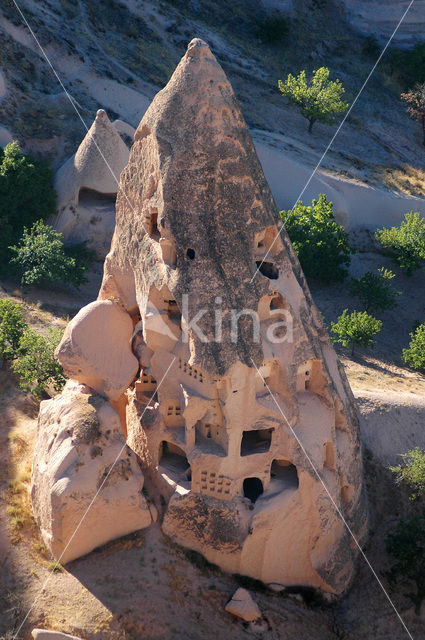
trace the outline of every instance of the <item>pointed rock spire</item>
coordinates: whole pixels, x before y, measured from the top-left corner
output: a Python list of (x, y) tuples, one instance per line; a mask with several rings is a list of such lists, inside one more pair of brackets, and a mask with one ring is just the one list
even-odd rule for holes
[[(128, 163), (121, 176), (114, 238), (105, 265), (100, 298), (126, 311), (133, 321), (132, 349), (141, 369), (121, 398), (109, 396), (120, 410), (130, 444), (139, 456), (153, 491), (167, 502), (162, 528), (173, 540), (198, 551), (226, 570), (281, 585), (308, 585), (336, 595), (345, 591), (354, 573), (356, 548), (343, 521), (347, 522), (358, 541), (365, 538), (367, 523), (362, 477), (362, 463), (355, 403), (343, 370), (332, 347), (266, 183), (246, 125), (229, 82), (207, 45), (202, 40), (194, 39), (166, 87), (157, 94), (138, 127)], [(114, 352), (113, 335), (108, 332), (99, 348), (101, 356), (88, 347), (83, 357), (73, 353), (65, 339), (57, 353), (69, 374), (90, 385), (90, 371), (96, 371), (96, 390), (107, 389), (108, 368), (102, 378), (102, 358)], [(77, 336), (93, 330), (94, 307), (75, 317), (71, 334)], [(129, 385), (128, 377), (114, 369), (114, 391)]]

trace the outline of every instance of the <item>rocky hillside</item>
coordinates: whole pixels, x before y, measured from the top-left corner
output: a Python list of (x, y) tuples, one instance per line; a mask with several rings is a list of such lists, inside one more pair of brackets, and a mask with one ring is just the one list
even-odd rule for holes
[[(384, 42), (389, 38), (401, 17), (410, 4), (410, 0), (342, 0), (346, 7), (350, 24), (362, 33), (376, 37), (379, 41)], [(407, 14), (394, 39), (396, 45), (402, 47), (408, 47), (417, 42), (422, 42), (425, 25), (425, 2), (421, 0), (416, 0)]]
[[(379, 54), (358, 29), (365, 31), (366, 3), (331, 0), (298, 0), (278, 4), (270, 0), (242, 0), (231, 5), (223, 0), (171, 0), (158, 2), (147, 0), (101, 0), (95, 3), (84, 0), (47, 0), (41, 3), (30, 0), (21, 0), (20, 7), (63, 83), (59, 83), (12, 2), (8, 0), (0, 8), (0, 51), (2, 70), (0, 77), (0, 143), (16, 137), (27, 149), (48, 157), (55, 167), (71, 154), (86, 131), (74, 108), (78, 110), (86, 126), (90, 126), (98, 107), (104, 107), (112, 119), (119, 117), (136, 127), (155, 92), (165, 84), (191, 38), (197, 35), (207, 41), (223, 66), (241, 103), (248, 125), (258, 135), (277, 136), (278, 147), (303, 164), (313, 165), (326, 147), (334, 129), (318, 124), (312, 137), (307, 135), (305, 120), (279, 95), (277, 80), (304, 67), (310, 71), (325, 64), (345, 84), (347, 101), (352, 102)], [(404, 179), (407, 171), (420, 171), (414, 178), (401, 180), (390, 186), (419, 194), (424, 193), (421, 169), (425, 158), (419, 128), (407, 118), (398, 96), (403, 85), (389, 58), (372, 77), (327, 156), (323, 165), (333, 172), (367, 183), (389, 182), (383, 167), (401, 171)], [(373, 2), (377, 37), (385, 35), (401, 14), (405, 3), (393, 3), (385, 21), (381, 19), (383, 2)], [(420, 32), (421, 28), (417, 18), (420, 2), (405, 25), (403, 33)], [(275, 14), (277, 6), (285, 8), (283, 14)]]

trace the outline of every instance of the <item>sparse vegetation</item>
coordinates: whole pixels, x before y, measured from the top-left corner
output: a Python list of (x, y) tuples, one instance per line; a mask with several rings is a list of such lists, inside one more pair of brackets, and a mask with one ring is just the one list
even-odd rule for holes
[(418, 447), (415, 448), (402, 455), (403, 463), (400, 465), (390, 467), (391, 471), (396, 474), (396, 482), (405, 484), (412, 490), (411, 497), (412, 500), (417, 500), (425, 495), (425, 453)]
[(291, 102), (299, 107), (303, 116), (308, 120), (309, 124), (308, 131), (311, 133), (313, 125), (317, 121), (327, 124), (331, 124), (337, 114), (343, 113), (348, 109), (348, 104), (341, 99), (345, 91), (341, 83), (338, 79), (334, 81), (330, 80), (330, 70), (326, 67), (321, 67), (313, 72), (313, 77), (308, 81), (306, 71), (302, 70), (297, 77), (289, 74), (285, 82), (278, 80), (278, 85), (282, 95), (288, 97)]
[(21, 306), (7, 299), (2, 299), (0, 302), (0, 355), (3, 360), (12, 360), (18, 352), (21, 338), (28, 329), (28, 324), (22, 314)]
[(405, 50), (399, 49), (393, 49), (389, 54), (387, 59), (389, 64), (389, 69), (391, 74), (396, 76), (404, 89), (415, 84), (415, 82), (425, 82), (425, 42), (415, 44), (413, 48)]
[(378, 168), (375, 172), (375, 178), (391, 189), (402, 192), (410, 195), (425, 196), (425, 172), (420, 168), (414, 167), (408, 164), (404, 164), (400, 167), (388, 166)]
[(425, 372), (425, 323), (418, 326), (414, 331), (410, 333), (411, 340), (408, 348), (403, 349), (402, 358), (405, 364), (416, 370)]
[(382, 247), (385, 254), (391, 257), (396, 264), (406, 271), (407, 275), (411, 275), (413, 271), (421, 267), (425, 259), (425, 221), (422, 217), (419, 212), (410, 212), (405, 215), (405, 219), (399, 227), (383, 228), (376, 231), (375, 237)]
[(359, 278), (351, 278), (350, 283), (350, 294), (360, 300), (366, 311), (382, 311), (394, 309), (397, 305), (397, 298), (401, 293), (393, 288), (391, 281), (394, 279), (395, 275), (391, 270), (383, 268), (378, 269), (378, 274), (369, 271)]
[(416, 84), (412, 90), (401, 94), (401, 99), (407, 104), (407, 112), (411, 118), (420, 122), (421, 123), (423, 139), (423, 145), (425, 145), (425, 82), (421, 84)]
[(394, 532), (387, 535), (385, 541), (387, 552), (395, 558), (396, 562), (386, 574), (392, 585), (398, 584), (415, 585), (416, 592), (409, 591), (405, 594), (415, 606), (415, 612), (419, 614), (422, 602), (425, 598), (425, 511), (421, 514), (415, 515), (406, 520), (400, 520), (397, 524)]
[(306, 276), (325, 282), (339, 281), (344, 279), (347, 274), (347, 268), (350, 263), (350, 255), (351, 251), (348, 242), (348, 235), (342, 226), (336, 222), (333, 212), (333, 203), (327, 200), (326, 195), (320, 194), (318, 200), (313, 199), (311, 206), (304, 205), (300, 200), (292, 211), (281, 211), (280, 214)]
[(54, 356), (54, 351), (60, 341), (63, 332), (58, 329), (50, 329), (46, 338), (30, 330), (26, 331), (20, 341), (18, 355), (12, 363), (12, 371), (19, 376), (20, 382), (20, 386), (25, 392), (29, 392), (39, 397), (45, 392), (48, 386), (52, 385), (56, 391), (60, 391), (64, 386), (66, 378), (61, 365)]
[(258, 36), (263, 43), (270, 44), (275, 44), (283, 41), (287, 37), (289, 30), (288, 22), (285, 16), (279, 15), (269, 16), (258, 22)]
[(362, 53), (366, 56), (375, 60), (377, 59), (382, 49), (378, 41), (375, 36), (367, 36), (363, 38), (362, 49)]
[(363, 312), (355, 311), (349, 314), (346, 308), (336, 321), (331, 323), (331, 332), (338, 336), (333, 338), (333, 342), (340, 343), (346, 348), (350, 348), (353, 355), (355, 346), (366, 347), (373, 347), (375, 335), (382, 329), (382, 322), (370, 315), (365, 311)]
[(33, 224), (30, 230), (24, 228), (22, 237), (18, 245), (9, 248), (14, 254), (12, 262), (18, 264), (21, 271), (21, 284), (26, 285), (40, 284), (44, 285), (59, 284), (72, 285), (78, 287), (87, 280), (84, 275), (87, 265), (82, 261), (77, 261), (75, 257), (67, 254), (64, 247), (61, 233), (55, 230), (49, 225), (40, 220)]
[(55, 194), (52, 184), (52, 172), (46, 163), (34, 159), (30, 156), (22, 153), (17, 142), (12, 142), (0, 151), (0, 244), (1, 270), (5, 274), (11, 254), (9, 247), (19, 239), (25, 226), (32, 225), (35, 220), (46, 218), (55, 212)]

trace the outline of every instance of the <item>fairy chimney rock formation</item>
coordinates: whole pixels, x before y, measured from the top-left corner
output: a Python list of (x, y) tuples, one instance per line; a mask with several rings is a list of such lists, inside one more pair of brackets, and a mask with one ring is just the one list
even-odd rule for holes
[(128, 162), (129, 149), (122, 138), (130, 139), (132, 128), (119, 120), (111, 123), (104, 109), (99, 109), (91, 126), (75, 154), (64, 163), (56, 172), (54, 184), (57, 195), (57, 213), (52, 222), (56, 229), (63, 234), (65, 243), (72, 244), (86, 242), (100, 257), (104, 258), (109, 249), (115, 223), (115, 198), (118, 187), (120, 174)]
[[(164, 506), (162, 529), (178, 543), (198, 551), (225, 570), (282, 585), (305, 585), (340, 595), (352, 580), (357, 552), (341, 516), (361, 542), (366, 534), (367, 522), (362, 476), (362, 462), (354, 400), (343, 370), (332, 347), (274, 203), (233, 91), (221, 67), (203, 40), (194, 39), (166, 87), (157, 94), (138, 127), (127, 167), (122, 173), (117, 199), (116, 226), (99, 297), (130, 317), (135, 329), (124, 336), (140, 366), (133, 382), (129, 385), (129, 369), (115, 370), (113, 390), (128, 389), (120, 398), (110, 398), (120, 410), (129, 443), (140, 459), (150, 495)], [(96, 370), (96, 390), (106, 389), (111, 371), (101, 374), (95, 347), (72, 351), (69, 331), (57, 353), (71, 377), (79, 367), (78, 380), (89, 383), (89, 376)], [(115, 350), (113, 331), (103, 333), (98, 338), (102, 355)], [(73, 320), (72, 335), (79, 336), (79, 322), (90, 325), (95, 306)]]

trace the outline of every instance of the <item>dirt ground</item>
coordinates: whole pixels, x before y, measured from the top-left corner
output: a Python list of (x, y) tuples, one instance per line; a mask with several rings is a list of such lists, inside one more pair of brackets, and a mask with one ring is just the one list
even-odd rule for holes
[[(164, 537), (158, 524), (110, 544), (54, 572), (32, 518), (29, 497), (31, 461), (38, 406), (35, 400), (20, 392), (11, 373), (3, 369), (0, 373), (0, 444), (2, 455), (0, 476), (0, 638), (29, 640), (31, 629), (37, 626), (73, 633), (87, 640), (211, 640), (216, 638), (233, 640), (250, 636), (275, 640), (381, 639), (401, 640), (408, 635), (364, 560), (359, 560), (359, 569), (350, 592), (338, 603), (331, 605), (320, 602), (310, 594), (275, 593), (252, 581), (242, 582), (250, 589), (264, 616), (257, 624), (244, 623), (223, 611), (226, 602), (241, 582), (241, 578), (225, 575), (192, 553), (187, 554)], [(398, 310), (384, 313), (384, 328), (374, 351), (360, 351), (352, 357), (342, 350), (340, 355), (359, 404), (370, 510), (371, 533), (366, 553), (379, 577), (388, 585), (381, 573), (389, 566), (383, 542), (387, 531), (411, 505), (402, 490), (396, 486), (387, 468), (388, 460), (418, 443), (425, 448), (425, 377), (401, 367), (400, 355), (414, 320), (424, 318), (423, 271), (408, 279), (397, 271), (396, 287), (403, 291)], [(102, 269), (99, 263), (90, 275), (90, 281), (78, 295), (64, 291), (48, 292), (34, 289), (24, 293), (9, 283), (3, 283), (1, 296), (9, 295), (23, 304), (26, 317), (32, 326), (41, 332), (53, 324), (64, 326), (80, 307), (96, 297)], [(333, 319), (345, 308), (359, 308), (346, 292), (346, 285), (320, 286), (312, 284), (312, 293), (327, 322)], [(415, 640), (425, 638), (425, 622), (412, 613), (411, 606), (401, 588), (390, 595)], [(377, 254), (355, 254), (350, 272), (356, 275), (388, 263)]]

